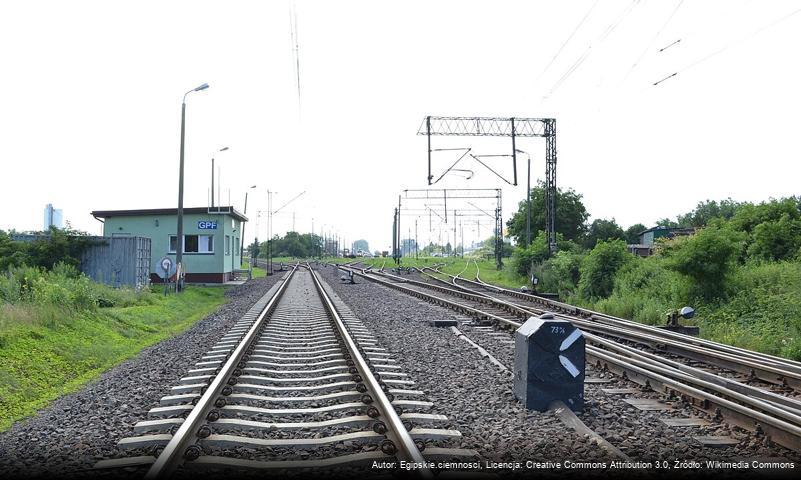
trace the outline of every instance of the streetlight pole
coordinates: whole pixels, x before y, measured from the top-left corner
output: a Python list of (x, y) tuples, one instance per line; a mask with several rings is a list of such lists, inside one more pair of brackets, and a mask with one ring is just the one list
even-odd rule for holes
[(212, 155), (211, 162), (211, 207), (214, 208), (214, 189), (215, 177), (214, 172), (215, 158), (214, 158), (216, 154), (222, 152), (226, 151), (230, 148), (226, 146), (218, 150)]
[[(240, 259), (242, 256), (244, 251), (245, 233), (245, 226), (246, 222), (242, 222), (241, 233)], [(253, 185), (246, 190), (245, 196), (244, 209), (243, 214), (246, 215), (247, 211), (248, 190), (251, 189), (255, 189), (257, 185)]]
[(181, 291), (183, 286), (182, 279), (184, 271), (182, 263), (183, 249), (183, 201), (184, 179), (184, 162), (185, 140), (185, 120), (186, 98), (189, 93), (205, 90), (210, 86), (205, 83), (185, 93), (182, 100), (181, 125), (180, 148), (179, 177), (179, 188), (177, 217), (176, 250), (176, 291)]

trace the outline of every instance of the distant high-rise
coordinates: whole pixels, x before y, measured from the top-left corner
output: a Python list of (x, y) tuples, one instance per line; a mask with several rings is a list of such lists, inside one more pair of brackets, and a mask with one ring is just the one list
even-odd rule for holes
[(52, 204), (47, 204), (44, 210), (44, 215), (43, 230), (47, 231), (52, 226), (59, 228), (63, 228), (63, 214), (61, 209), (55, 209)]

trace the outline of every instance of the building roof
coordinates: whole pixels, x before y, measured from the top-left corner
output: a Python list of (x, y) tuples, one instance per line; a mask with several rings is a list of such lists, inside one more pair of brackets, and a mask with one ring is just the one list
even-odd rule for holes
[(694, 233), (695, 229), (693, 228), (677, 227), (657, 226), (645, 230), (637, 234), (639, 236), (649, 232), (656, 231), (667, 231), (671, 233), (688, 234)]
[[(98, 218), (105, 218), (125, 216), (136, 216), (177, 215), (177, 208), (167, 208), (163, 209), (145, 209), (123, 210), (97, 210), (91, 212), (92, 216)], [(192, 207), (183, 209), (183, 214), (200, 214), (217, 215), (219, 214), (231, 216), (236, 219), (245, 222), (249, 221), (247, 217), (238, 211), (232, 206), (222, 206), (218, 207)]]

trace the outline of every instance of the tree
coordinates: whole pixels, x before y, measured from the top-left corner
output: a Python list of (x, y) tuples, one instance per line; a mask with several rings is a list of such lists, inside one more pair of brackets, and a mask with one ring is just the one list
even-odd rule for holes
[[(277, 235), (272, 239), (272, 253), (273, 257), (285, 256), (298, 257), (302, 258), (306, 257), (310, 257), (317, 254), (322, 238), (314, 234), (300, 234), (297, 232), (287, 232), (285, 236), (281, 237)], [(261, 257), (265, 257), (268, 253), (267, 241), (260, 245), (259, 250)]]
[(734, 217), (737, 211), (744, 203), (737, 202), (729, 198), (720, 201), (708, 200), (699, 202), (694, 210), (684, 215), (677, 216), (678, 225), (685, 228), (706, 226), (712, 219), (717, 218), (728, 220)]
[(794, 197), (790, 197), (779, 200), (772, 199), (768, 202), (763, 202), (758, 205), (748, 204), (742, 205), (732, 219), (732, 226), (737, 230), (749, 233), (753, 232), (757, 225), (770, 221), (778, 221), (786, 214), (790, 220), (797, 220), (801, 219), (801, 205), (798, 198)]
[(678, 228), (679, 224), (675, 221), (671, 220), (667, 218), (663, 218), (655, 221), (655, 225), (657, 226), (661, 226), (669, 228)]
[(514, 251), (512, 258), (512, 266), (517, 274), (523, 276), (528, 276), (530, 272), (531, 267), (535, 264), (541, 263), (549, 257), (549, 250), (546, 237), (544, 231), (540, 231), (536, 238), (533, 238), (531, 243), (526, 247), (518, 246)]
[(588, 249), (592, 249), (598, 241), (618, 239), (625, 239), (625, 233), (613, 218), (612, 220), (600, 219), (594, 220), (590, 225), (582, 243)]
[(801, 220), (791, 219), (789, 214), (785, 213), (777, 220), (760, 223), (754, 227), (751, 242), (747, 249), (748, 255), (760, 259), (777, 261), (794, 258), (801, 247)]
[[(558, 188), (555, 199), (556, 208), (555, 215), (555, 228), (557, 233), (561, 233), (566, 240), (577, 240), (585, 231), (586, 227), (585, 223), (589, 215), (582, 201), (582, 195), (571, 189), (564, 191)], [(545, 230), (545, 187), (541, 181), (537, 187), (531, 189), (531, 239), (536, 238), (540, 232)], [(507, 221), (509, 236), (514, 237), (516, 244), (523, 245), (526, 239), (526, 201), (524, 200), (519, 203), (518, 211)]]
[[(534, 238), (529, 246), (525, 248), (521, 246), (515, 247), (512, 256), (512, 266), (517, 274), (527, 276), (530, 272), (532, 266), (545, 262), (550, 256), (550, 252), (547, 243), (546, 235), (544, 231), (540, 231), (536, 238)], [(557, 250), (561, 252), (576, 252), (580, 250), (579, 244), (569, 240), (565, 240), (561, 234), (557, 233), (556, 244), (557, 242)]]
[(712, 299), (722, 295), (725, 283), (733, 265), (736, 254), (739, 250), (744, 236), (719, 222), (715, 222), (711, 225), (698, 231), (693, 236), (675, 238), (671, 241), (666, 243), (662, 253), (666, 258), (668, 267), (692, 279), (699, 294), (706, 299)]
[(258, 243), (258, 239), (254, 239), (254, 243), (249, 247), (249, 252), (251, 257), (254, 258), (258, 258), (260, 253), (260, 244)]
[(625, 232), (625, 237), (628, 244), (638, 244), (640, 240), (639, 234), (647, 229), (643, 224), (638, 223), (629, 227)]
[(582, 261), (580, 268), (579, 292), (585, 299), (606, 298), (612, 293), (615, 275), (619, 269), (634, 258), (627, 250), (625, 241), (619, 240), (599, 241), (596, 245)]

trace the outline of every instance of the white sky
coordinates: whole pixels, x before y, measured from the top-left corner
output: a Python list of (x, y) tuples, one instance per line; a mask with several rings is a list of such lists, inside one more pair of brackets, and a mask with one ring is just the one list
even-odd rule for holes
[[(290, 37), (290, 2), (29, 1), (0, 2), (0, 155), (4, 161), (0, 185), (0, 229), (40, 229), (44, 204), (53, 203), (76, 228), (99, 234), (101, 225), (90, 216), (90, 210), (170, 207), (177, 204), (180, 104), (183, 93), (206, 81), (212, 88), (188, 96), (185, 206), (206, 206), (211, 152), (225, 145), (231, 150), (220, 155), (224, 204), (230, 187), (233, 203), (241, 210), (246, 186), (257, 184), (249, 200), (248, 215), (266, 208), (266, 189), (276, 190), (275, 208), (305, 189), (307, 193), (276, 216), (275, 234), (291, 229), (293, 210), (298, 231), (324, 226), (350, 241), (366, 237), (372, 249), (386, 249), (391, 240), (391, 212), (403, 188), (426, 188), (425, 138), (414, 135), (425, 114), (552, 117), (557, 118), (558, 185), (580, 191), (593, 218), (615, 218), (623, 227), (689, 211), (699, 200), (726, 198), (755, 201), (799, 193), (799, 145), (801, 13), (773, 23), (801, 8), (801, 1), (684, 1), (661, 33), (657, 34), (680, 1), (600, 1), (543, 75), (544, 69), (595, 1), (392, 2), (296, 1), (303, 97), (299, 114)], [(463, 164), (477, 173), (471, 180), (450, 175), (433, 188), (498, 188), (501, 182), (473, 162)], [(434, 139), (435, 146), (470, 146), (480, 153), (508, 153), (508, 139)], [(520, 186), (504, 188), (504, 221), (525, 194), (525, 161), (520, 159)], [(517, 145), (532, 154), (532, 177), (544, 176), (544, 142), (528, 139)], [(453, 159), (440, 153), (434, 169), (439, 171)], [(420, 224), (420, 243), (427, 242), (427, 219)], [(678, 70), (679, 74), (657, 86), (651, 84)], [(509, 170), (507, 160), (496, 159), (498, 168)], [(657, 50), (681, 39), (662, 53)]]

